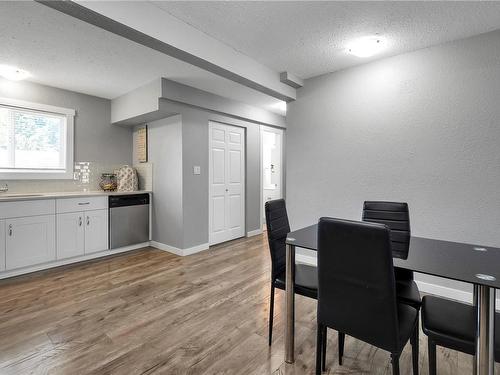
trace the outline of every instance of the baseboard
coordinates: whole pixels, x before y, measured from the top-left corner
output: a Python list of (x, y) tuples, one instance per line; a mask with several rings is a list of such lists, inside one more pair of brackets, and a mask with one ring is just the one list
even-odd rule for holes
[(18, 276), (30, 273), (44, 270), (71, 264), (74, 264), (86, 261), (105, 257), (138, 249), (150, 246), (149, 242), (142, 243), (114, 249), (104, 250), (103, 251), (85, 255), (76, 257), (53, 261), (49, 262), (17, 269), (0, 272), (0, 279), (3, 279), (11, 277)]
[[(429, 283), (416, 280), (420, 292), (427, 293), (451, 299), (467, 303), (472, 303), (473, 299), (473, 295), (472, 292), (451, 288)], [(496, 311), (500, 310), (500, 296), (496, 295)]]
[(300, 254), (296, 253), (296, 258), (295, 256), (296, 262), (313, 266), (317, 266), (317, 258), (315, 257), (303, 254)]
[(210, 244), (206, 243), (202, 244), (192, 247), (184, 249), (182, 249), (162, 243), (155, 241), (150, 241), (150, 246), (151, 246), (160, 250), (166, 251), (174, 254), (180, 256), (185, 256), (194, 254), (208, 249)]
[(251, 231), (247, 232), (247, 237), (250, 237), (262, 234), (263, 233), (262, 229), (258, 229)]

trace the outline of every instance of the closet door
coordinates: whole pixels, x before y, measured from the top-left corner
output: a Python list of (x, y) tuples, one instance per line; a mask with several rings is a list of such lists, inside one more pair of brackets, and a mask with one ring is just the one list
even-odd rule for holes
[(222, 124), (210, 121), (209, 126), (209, 235), (209, 241), (211, 245), (245, 236), (245, 133), (244, 128)]

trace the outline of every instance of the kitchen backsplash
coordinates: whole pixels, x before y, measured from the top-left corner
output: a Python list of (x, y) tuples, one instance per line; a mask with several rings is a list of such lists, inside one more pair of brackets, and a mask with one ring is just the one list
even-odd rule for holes
[[(55, 192), (84, 191), (93, 191), (100, 190), (99, 183), (102, 173), (111, 173), (123, 165), (106, 165), (96, 162), (76, 162), (74, 168), (74, 180), (0, 180), (0, 186), (8, 184), (8, 193), (32, 193)], [(151, 190), (152, 186), (152, 167), (151, 163), (145, 163), (134, 166), (137, 170), (139, 181), (139, 190)]]

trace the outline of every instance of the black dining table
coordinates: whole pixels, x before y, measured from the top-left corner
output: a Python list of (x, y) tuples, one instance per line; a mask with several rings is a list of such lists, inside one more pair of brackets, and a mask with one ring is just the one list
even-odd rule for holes
[[(478, 325), (476, 336), (476, 354), (474, 358), (474, 374), (481, 375), (494, 374), (494, 328), (495, 306), (495, 290), (500, 287), (500, 249), (491, 247), (411, 236), (408, 251), (401, 252), (393, 252), (393, 262), (395, 267), (444, 278), (473, 284), (473, 302), (475, 306)], [(285, 362), (294, 363), (294, 292), (295, 248), (299, 247), (317, 251), (317, 224), (288, 233), (286, 241), (286, 313), (285, 336)]]

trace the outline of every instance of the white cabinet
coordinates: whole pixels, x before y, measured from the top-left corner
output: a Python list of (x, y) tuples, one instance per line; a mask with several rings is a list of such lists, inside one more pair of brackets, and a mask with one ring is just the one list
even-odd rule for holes
[(57, 259), (63, 259), (101, 251), (108, 249), (108, 209), (100, 209), (102, 210), (85, 211), (57, 214)]
[(85, 254), (96, 252), (108, 249), (108, 210), (102, 209), (103, 210), (85, 211)]
[(5, 234), (5, 222), (4, 220), (0, 220), (0, 271), (6, 270), (5, 269), (5, 239), (6, 241)]
[(56, 259), (55, 222), (55, 215), (43, 215), (39, 216), (24, 217), (5, 220), (6, 246), (6, 269), (12, 269), (51, 261)]
[(84, 240), (85, 226), (84, 228), (85, 212), (78, 212), (74, 213), (57, 214), (57, 259), (61, 259), (84, 255)]

